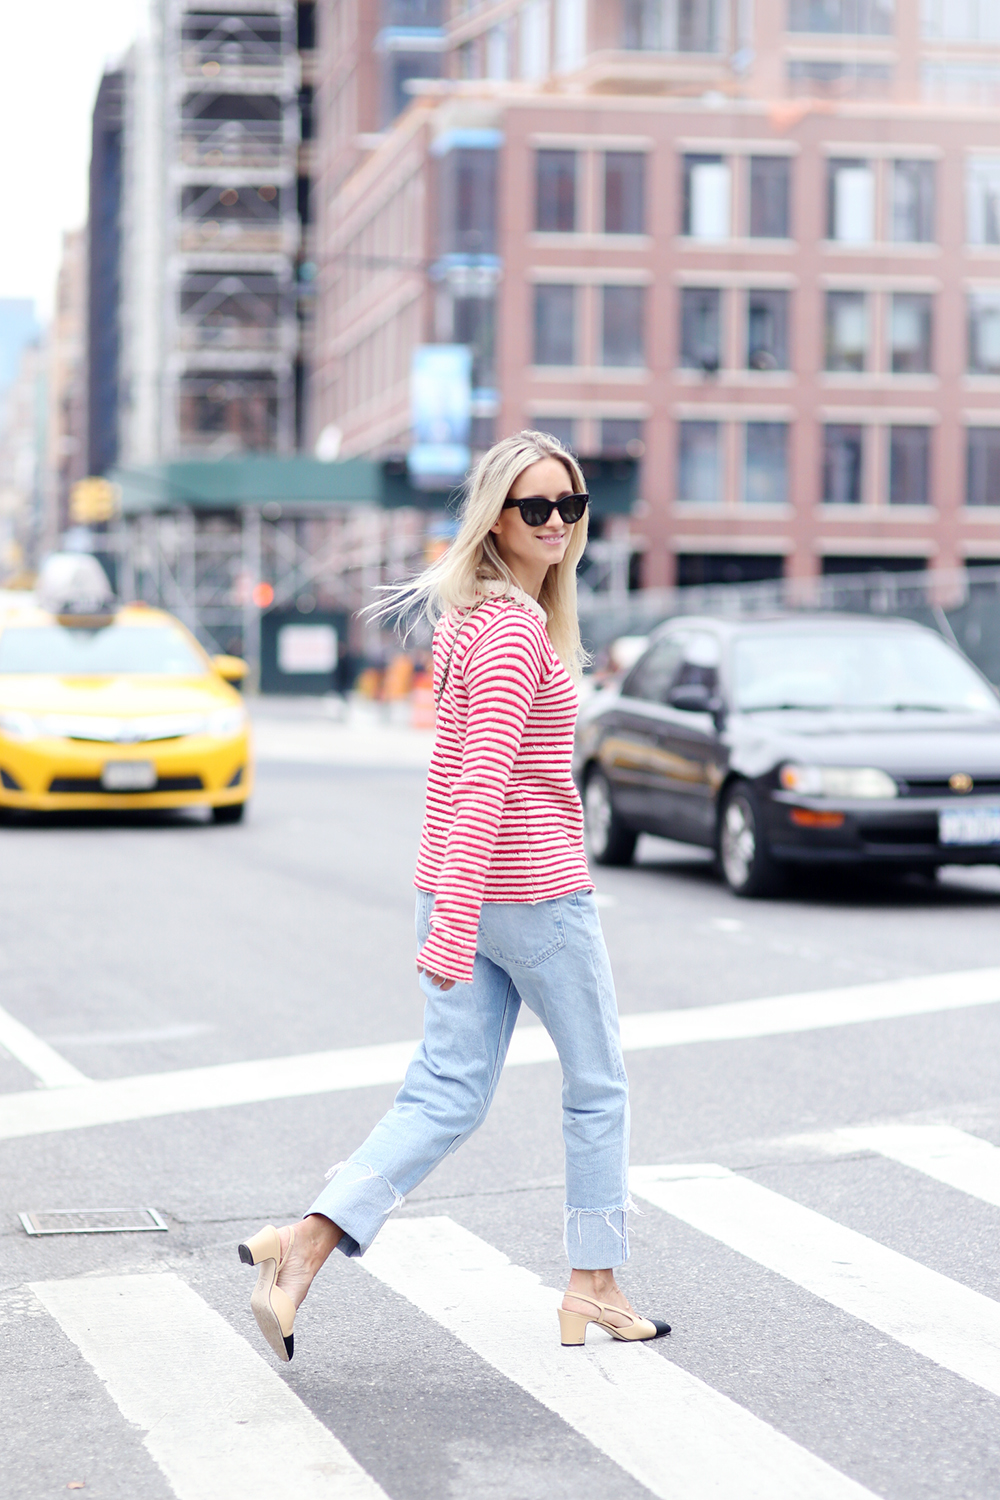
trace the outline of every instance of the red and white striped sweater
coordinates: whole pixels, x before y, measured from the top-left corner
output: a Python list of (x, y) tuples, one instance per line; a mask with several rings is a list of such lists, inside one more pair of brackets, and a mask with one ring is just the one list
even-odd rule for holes
[(450, 613), (439, 622), (434, 639), (435, 692), (439, 692), (449, 654), (455, 646), (438, 710), (437, 735), (428, 776), (425, 814), (414, 885), (435, 895), (430, 934), (416, 961), (431, 972), (460, 981), (472, 980), (481, 902), (537, 902), (592, 887), (584, 850), (582, 805), (570, 769), (578, 699), (572, 679), (550, 644), (542, 608), (521, 590), (500, 596), (489, 590), (487, 600), (472, 611)]

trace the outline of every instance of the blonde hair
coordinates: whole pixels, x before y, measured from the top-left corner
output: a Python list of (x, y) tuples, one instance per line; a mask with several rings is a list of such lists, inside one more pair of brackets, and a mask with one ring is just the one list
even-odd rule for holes
[[(460, 511), (460, 524), (457, 536), (443, 556), (415, 577), (386, 587), (380, 600), (364, 612), (376, 618), (425, 616), (432, 624), (451, 610), (471, 608), (482, 596), (482, 583), (498, 580), (512, 590), (521, 586), (502, 559), (491, 531), (518, 476), (531, 465), (546, 458), (558, 459), (566, 469), (574, 492), (586, 490), (585, 481), (576, 459), (551, 435), (527, 429), (498, 442), (485, 454), (470, 477)], [(577, 606), (576, 571), (587, 541), (588, 513), (572, 527), (565, 555), (546, 572), (538, 602), (546, 612), (548, 634), (556, 654), (577, 681), (589, 659), (580, 640)]]

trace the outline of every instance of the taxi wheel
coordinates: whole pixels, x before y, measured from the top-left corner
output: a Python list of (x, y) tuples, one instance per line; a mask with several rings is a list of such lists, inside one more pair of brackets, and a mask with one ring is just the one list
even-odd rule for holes
[(771, 895), (780, 891), (784, 875), (784, 867), (772, 858), (767, 844), (759, 802), (748, 784), (738, 781), (729, 788), (724, 797), (719, 820), (718, 853), (719, 864), (726, 883), (734, 894), (751, 898)]
[(242, 802), (214, 807), (212, 809), (213, 822), (217, 824), (232, 824), (241, 822), (244, 818), (246, 803)]
[(584, 796), (584, 822), (587, 853), (596, 864), (607, 866), (624, 866), (631, 863), (638, 835), (621, 821), (614, 809), (609, 782), (603, 772), (595, 768), (590, 773), (586, 782)]

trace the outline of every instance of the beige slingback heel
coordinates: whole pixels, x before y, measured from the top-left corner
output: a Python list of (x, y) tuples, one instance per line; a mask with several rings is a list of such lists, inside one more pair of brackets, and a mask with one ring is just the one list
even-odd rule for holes
[[(619, 1307), (603, 1303), (585, 1294), (574, 1291), (569, 1294), (574, 1298), (591, 1304), (598, 1312), (586, 1314), (560, 1308), (558, 1312), (561, 1336), (561, 1342), (564, 1347), (584, 1345), (587, 1325), (593, 1323), (606, 1330), (616, 1339), (623, 1341), (646, 1341), (661, 1337), (670, 1332), (670, 1325), (659, 1320), (646, 1319)], [(628, 1324), (618, 1325), (607, 1319), (609, 1313), (630, 1319)]]
[(258, 1279), (251, 1297), (251, 1308), (257, 1323), (267, 1342), (280, 1360), (287, 1363), (293, 1358), (294, 1342), (293, 1328), (296, 1312), (295, 1305), (285, 1291), (276, 1285), (277, 1276), (294, 1243), (294, 1228), (289, 1228), (289, 1239), (285, 1254), (281, 1255), (279, 1231), (270, 1224), (238, 1247), (240, 1260), (245, 1264), (259, 1267)]

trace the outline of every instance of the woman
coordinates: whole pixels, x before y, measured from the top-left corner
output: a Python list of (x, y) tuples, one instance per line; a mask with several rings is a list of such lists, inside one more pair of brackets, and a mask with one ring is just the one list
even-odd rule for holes
[(590, 1321), (624, 1340), (652, 1339), (670, 1331), (666, 1324), (638, 1317), (616, 1284), (613, 1270), (628, 1258), (628, 1086), (621, 1055), (614, 989), (584, 852), (581, 804), (570, 771), (582, 651), (576, 612), (576, 570), (586, 542), (588, 496), (576, 461), (551, 436), (525, 431), (497, 444), (482, 459), (471, 482), (458, 535), (450, 550), (417, 580), (390, 593), (389, 609), (416, 603), (440, 618), (434, 637), (434, 675), (438, 720), (416, 876), (419, 982), (426, 998), (424, 1034), (393, 1107), (349, 1160), (338, 1167), (301, 1222), (278, 1230), (269, 1226), (239, 1247), (242, 1261), (261, 1267), (251, 1304), (262, 1333), (281, 1360), (292, 1359), (294, 1317), (315, 1275), (335, 1247), (350, 1257), (364, 1254), (391, 1210), (483, 1122), (493, 1097), (522, 1001), (549, 1030), (562, 1064), (567, 1190), (564, 1241), (572, 1272), (559, 1315), (562, 1344), (582, 1345)]

